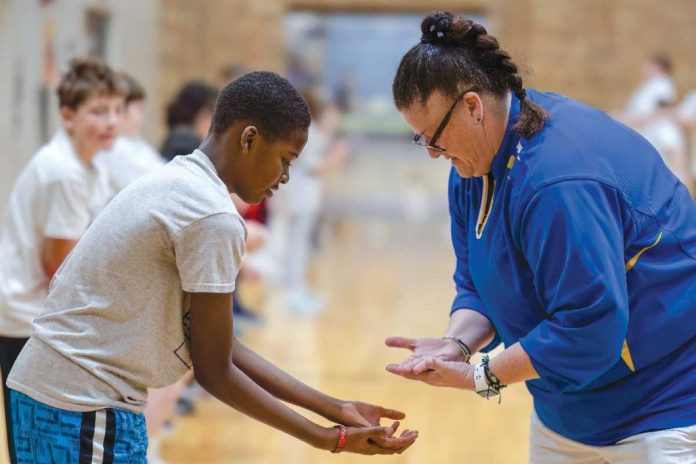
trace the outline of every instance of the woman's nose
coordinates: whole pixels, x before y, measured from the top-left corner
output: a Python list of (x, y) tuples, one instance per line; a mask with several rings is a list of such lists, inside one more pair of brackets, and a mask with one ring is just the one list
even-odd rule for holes
[(436, 159), (440, 157), (442, 154), (441, 152), (433, 149), (428, 148), (427, 150), (429, 155), (432, 159)]

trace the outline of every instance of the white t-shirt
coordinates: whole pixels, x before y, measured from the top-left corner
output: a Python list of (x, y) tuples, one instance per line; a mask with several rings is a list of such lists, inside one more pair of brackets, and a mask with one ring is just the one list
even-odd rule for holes
[(308, 139), (300, 157), (293, 163), (290, 169), (290, 181), (286, 184), (281, 186), (271, 199), (273, 211), (282, 214), (317, 214), (321, 208), (322, 188), (322, 178), (314, 172), (322, 163), (329, 145), (329, 139), (312, 125), (309, 129)]
[(670, 116), (666, 115), (659, 118), (646, 125), (642, 133), (647, 140), (654, 146), (672, 172), (687, 186), (690, 184), (687, 156), (686, 139), (681, 128)]
[(112, 196), (105, 173), (98, 166), (85, 164), (74, 151), (70, 139), (63, 131), (59, 131), (52, 139), (35, 154), (21, 173), (12, 190), (0, 234), (0, 335), (10, 337), (29, 337), (32, 329), (31, 321), (42, 311), (48, 292), (49, 279), (42, 268), (41, 253), (45, 237), (78, 241), (92, 221)]
[(635, 118), (646, 116), (656, 111), (661, 102), (674, 102), (676, 98), (676, 89), (673, 81), (668, 75), (658, 75), (645, 80), (630, 96), (625, 110), (625, 114), (630, 117)]
[(107, 173), (113, 190), (115, 193), (120, 191), (132, 182), (155, 169), (160, 167), (165, 164), (165, 160), (144, 140), (137, 138), (122, 136), (117, 139), (112, 149), (101, 153), (95, 159), (95, 163), (103, 167)]
[(685, 119), (696, 119), (696, 90), (689, 93), (678, 106), (677, 111), (678, 116)]
[(174, 383), (192, 366), (189, 348), (190, 332), (190, 292), (231, 293), (242, 261), (246, 230), (225, 186), (207, 156), (197, 149), (193, 154), (177, 157), (162, 168), (135, 181), (116, 196), (94, 222), (53, 279), (45, 310), (34, 322), (34, 333), (19, 356), (9, 377), (8, 386), (52, 407), (75, 411), (86, 411), (110, 407), (139, 412), (144, 408), (148, 388), (158, 388)]
[[(689, 93), (684, 99), (677, 109), (677, 114), (680, 119), (691, 120), (696, 120), (696, 90)], [(690, 158), (690, 164), (691, 176), (696, 179), (696, 130), (692, 130), (690, 140), (691, 149)]]

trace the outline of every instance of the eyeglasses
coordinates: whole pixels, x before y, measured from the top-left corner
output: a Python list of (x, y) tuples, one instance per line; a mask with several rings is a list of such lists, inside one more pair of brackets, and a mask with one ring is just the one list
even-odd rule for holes
[(413, 143), (427, 149), (442, 153), (447, 151), (446, 149), (437, 145), (436, 142), (446, 127), (451, 117), (451, 115), (458, 102), (463, 98), (466, 93), (477, 90), (477, 86), (473, 86), (457, 96), (432, 137), (429, 142), (426, 142), (422, 134), (418, 134), (414, 136)]

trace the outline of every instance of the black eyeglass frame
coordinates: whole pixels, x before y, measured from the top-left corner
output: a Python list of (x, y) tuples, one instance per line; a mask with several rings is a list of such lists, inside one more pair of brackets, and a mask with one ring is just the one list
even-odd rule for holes
[(447, 125), (454, 109), (461, 99), (469, 92), (478, 90), (477, 86), (473, 86), (459, 94), (455, 99), (448, 111), (439, 125), (429, 142), (425, 142), (422, 134), (416, 134), (413, 139), (413, 143), (424, 148), (442, 153), (446, 152), (446, 148), (440, 147), (436, 144), (437, 139), (440, 137)]

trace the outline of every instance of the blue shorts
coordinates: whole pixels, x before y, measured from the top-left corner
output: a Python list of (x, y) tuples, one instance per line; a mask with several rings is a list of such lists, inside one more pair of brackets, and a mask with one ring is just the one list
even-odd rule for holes
[(19, 392), (11, 390), (12, 415), (14, 424), (14, 438), (17, 464), (65, 463), (69, 464), (114, 463), (146, 463), (147, 439), (144, 415), (118, 409), (104, 409), (87, 412), (68, 411), (52, 407), (37, 401)]

